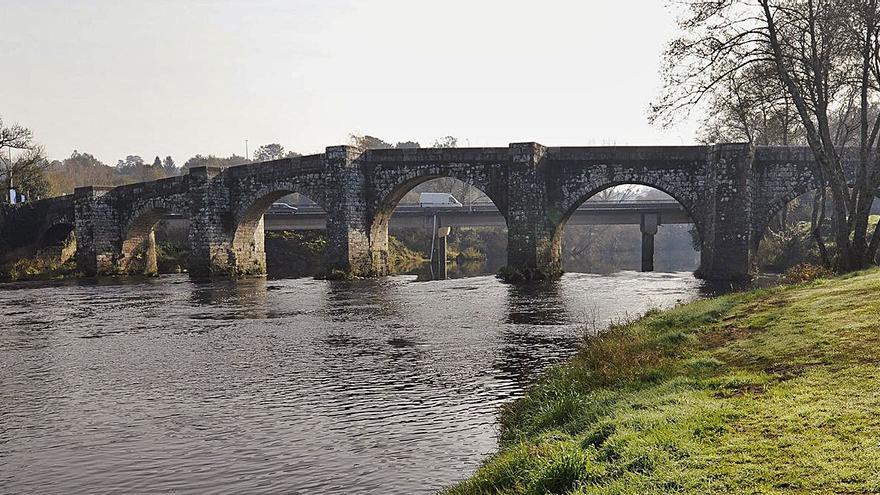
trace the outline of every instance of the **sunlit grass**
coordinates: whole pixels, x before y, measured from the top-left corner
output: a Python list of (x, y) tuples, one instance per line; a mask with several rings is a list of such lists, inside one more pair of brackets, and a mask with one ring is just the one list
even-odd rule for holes
[(580, 494), (711, 493), (880, 493), (880, 271), (876, 270), (800, 286), (736, 294), (686, 305), (617, 327), (587, 341), (576, 359), (551, 371), (528, 395), (502, 411), (502, 448), (468, 480), (450, 489), (449, 493), (576, 493)]

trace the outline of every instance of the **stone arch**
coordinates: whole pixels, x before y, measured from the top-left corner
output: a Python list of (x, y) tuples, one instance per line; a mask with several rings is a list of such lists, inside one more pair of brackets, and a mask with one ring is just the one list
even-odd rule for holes
[(613, 181), (584, 184), (578, 191), (571, 191), (568, 201), (562, 204), (560, 208), (549, 213), (555, 226), (551, 242), (551, 251), (554, 257), (561, 262), (562, 258), (562, 239), (565, 227), (569, 219), (581, 205), (597, 194), (612, 187), (627, 185), (634, 185), (648, 187), (662, 192), (673, 198), (685, 211), (693, 223), (701, 239), (706, 239), (706, 228), (703, 217), (699, 215), (700, 205), (695, 202), (693, 192), (684, 190), (673, 184), (658, 184), (654, 181), (648, 181), (636, 179), (621, 179)]
[[(770, 225), (780, 212), (795, 200), (805, 195), (816, 192), (820, 189), (820, 185), (813, 174), (800, 174), (793, 184), (783, 182), (781, 186), (778, 182), (775, 189), (777, 194), (766, 194), (769, 198), (759, 202), (753, 208), (752, 237), (752, 250), (754, 254), (753, 264), (756, 269), (768, 268), (768, 266), (759, 266), (761, 261), (759, 254), (764, 253), (762, 246), (767, 240)], [(784, 265), (775, 266), (770, 264), (769, 269), (785, 269)], [(832, 212), (830, 206), (826, 214), (830, 216)]]
[(42, 249), (50, 247), (60, 247), (71, 234), (75, 234), (75, 225), (71, 222), (62, 221), (49, 225), (41, 235), (38, 244), (38, 249)]
[(800, 184), (782, 195), (768, 202), (765, 206), (760, 209), (758, 214), (753, 216), (753, 232), (752, 237), (755, 251), (756, 253), (766, 233), (767, 229), (774, 217), (790, 204), (794, 200), (804, 195), (817, 190), (819, 186), (811, 182)]
[(122, 219), (120, 233), (119, 257), (117, 264), (117, 272), (128, 274), (138, 273), (152, 275), (158, 273), (155, 233), (155, 228), (160, 221), (167, 216), (172, 215), (188, 217), (187, 197), (162, 197), (147, 199), (135, 204), (121, 215)]
[(317, 188), (309, 187), (296, 180), (277, 182), (264, 185), (240, 202), (234, 213), (231, 227), (228, 250), (229, 254), (229, 265), (239, 274), (266, 274), (264, 223), (264, 215), (273, 203), (285, 196), (296, 193), (304, 196), (318, 205), (329, 215), (330, 211), (327, 206), (324, 194), (320, 194)]
[(788, 177), (784, 180), (772, 178), (764, 181), (764, 201), (760, 201), (753, 212), (754, 233), (758, 238), (762, 237), (767, 226), (774, 217), (793, 200), (803, 195), (816, 190), (820, 187), (819, 180), (815, 177), (815, 173), (811, 168), (809, 173), (798, 173), (794, 178)]
[(59, 263), (63, 263), (74, 256), (76, 252), (76, 246), (75, 227), (73, 223), (65, 220), (60, 220), (49, 225), (41, 234), (36, 246), (36, 252), (56, 258)]
[(390, 221), (394, 211), (405, 196), (417, 186), (436, 179), (449, 178), (454, 179), (473, 187), (489, 198), (505, 219), (505, 225), (508, 221), (508, 211), (506, 198), (498, 192), (489, 175), (479, 166), (463, 165), (459, 167), (435, 166), (410, 169), (396, 176), (382, 188), (377, 188), (369, 229), (371, 265), (380, 276), (389, 272), (388, 251)]

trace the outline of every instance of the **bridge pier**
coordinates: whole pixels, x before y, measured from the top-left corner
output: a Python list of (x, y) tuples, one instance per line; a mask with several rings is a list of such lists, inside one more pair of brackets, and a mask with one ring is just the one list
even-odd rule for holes
[(640, 228), (642, 234), (641, 267), (641, 272), (654, 272), (654, 244), (655, 236), (658, 231), (659, 220), (657, 213), (649, 213), (647, 214), (642, 214)]
[(562, 274), (561, 257), (561, 243), (556, 237), (556, 225), (551, 219), (546, 209), (547, 199), (546, 185), (542, 168), (547, 149), (538, 143), (514, 143), (508, 147), (511, 161), (507, 183), (508, 191), (508, 264), (505, 270), (507, 279), (516, 280), (541, 280), (558, 278)]
[(706, 211), (707, 216), (701, 236), (701, 262), (696, 274), (699, 278), (711, 280), (737, 280), (750, 279), (754, 270), (753, 262), (755, 245), (752, 240), (753, 232), (752, 216), (754, 177), (753, 163), (754, 157), (752, 148), (747, 144), (723, 144), (710, 147), (708, 188), (710, 202)]
[(116, 215), (109, 203), (99, 199), (113, 188), (96, 186), (76, 187), (74, 194), (74, 215), (77, 244), (76, 258), (79, 269), (87, 276), (108, 275), (117, 273), (117, 265), (120, 255), (121, 240)]
[(365, 178), (357, 163), (361, 150), (352, 146), (334, 146), (326, 148), (325, 154), (326, 166), (334, 188), (326, 191), (328, 213), (326, 230), (327, 234), (327, 244), (325, 250), (326, 267), (325, 272), (328, 277), (338, 278), (379, 276), (387, 274), (387, 228), (385, 232), (384, 264), (376, 266), (376, 262), (382, 262), (381, 253), (377, 260), (371, 247), (370, 230), (370, 222), (367, 216), (367, 207), (365, 195)]
[[(431, 179), (451, 176), (479, 188), (491, 198), (508, 225), (508, 273), (521, 280), (556, 278), (562, 273), (560, 237), (564, 223), (583, 201), (605, 188), (623, 184), (640, 184), (661, 189), (677, 199), (700, 230), (701, 262), (697, 275), (710, 280), (746, 279), (753, 273), (754, 255), (767, 220), (789, 201), (819, 186), (814, 157), (809, 148), (767, 147), (751, 148), (748, 144), (666, 147), (545, 147), (535, 143), (515, 143), (503, 148), (468, 148), (361, 150), (347, 146), (328, 147), (325, 153), (271, 161), (226, 169), (194, 169), (186, 176), (109, 188), (81, 187), (72, 195), (0, 209), (0, 259), (15, 260), (37, 249), (46, 230), (56, 224), (73, 225), (77, 242), (77, 260), (81, 270), (88, 275), (112, 274), (154, 267), (153, 227), (166, 214), (189, 218), (192, 255), (189, 268), (191, 275), (236, 275), (265, 273), (265, 257), (262, 214), (272, 201), (292, 192), (301, 192), (318, 202), (327, 214), (327, 273), (339, 276), (380, 276), (387, 273), (388, 255), (387, 225), (394, 205), (414, 186)], [(649, 269), (650, 233), (645, 231), (645, 269)], [(853, 151), (847, 153), (847, 170), (854, 170)]]
[(189, 232), (190, 252), (188, 271), (192, 276), (199, 277), (231, 274), (229, 263), (230, 258), (228, 246), (230, 242), (227, 228), (221, 217), (221, 211), (229, 209), (228, 192), (215, 178), (221, 173), (221, 169), (216, 167), (197, 167), (189, 170), (188, 194), (189, 198), (190, 222)]

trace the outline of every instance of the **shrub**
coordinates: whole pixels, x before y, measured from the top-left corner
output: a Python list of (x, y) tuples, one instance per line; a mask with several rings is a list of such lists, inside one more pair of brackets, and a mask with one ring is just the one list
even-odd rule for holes
[(797, 284), (809, 282), (820, 279), (829, 278), (834, 275), (828, 268), (818, 265), (807, 263), (802, 263), (790, 268), (785, 272), (783, 279), (785, 283), (792, 284)]
[(486, 259), (486, 255), (474, 247), (468, 247), (457, 254), (456, 260), (460, 263), (466, 261), (482, 261)]

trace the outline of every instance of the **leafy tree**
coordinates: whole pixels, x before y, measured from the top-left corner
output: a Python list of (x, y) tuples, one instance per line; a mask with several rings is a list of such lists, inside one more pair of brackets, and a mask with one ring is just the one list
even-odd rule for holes
[(368, 135), (364, 135), (350, 134), (349, 138), (350, 144), (364, 150), (375, 149), (389, 149), (394, 147), (391, 144), (379, 138)]
[[(821, 182), (818, 211), (824, 211), (826, 190), (831, 196), (831, 244), (827, 251), (820, 221), (814, 221), (814, 234), (826, 260), (841, 272), (862, 268), (872, 261), (880, 245), (880, 228), (868, 242), (870, 208), (880, 183), (880, 117), (874, 109), (880, 95), (880, 13), (877, 0), (723, 0), (719, 1), (685, 0), (690, 14), (681, 19), (682, 36), (672, 41), (666, 52), (665, 91), (653, 109), (654, 122), (666, 123), (724, 93), (725, 84), (745, 88), (744, 95), (752, 94), (755, 82), (780, 89), (783, 103), (788, 102), (795, 110), (803, 135), (817, 163), (816, 173)], [(854, 180), (850, 185), (841, 157), (848, 142), (857, 146), (858, 157)]]
[(134, 155), (129, 155), (123, 160), (117, 160), (117, 168), (121, 170), (130, 169), (136, 169), (144, 166), (145, 162), (140, 156)]
[(126, 178), (131, 182), (142, 182), (151, 181), (163, 178), (167, 176), (165, 171), (161, 164), (161, 160), (157, 157), (153, 164), (149, 165), (139, 156), (134, 155), (129, 155), (123, 160), (118, 160), (117, 167), (119, 174)]
[(418, 142), (412, 141), (407, 141), (405, 142), (398, 142), (394, 147), (397, 149), (417, 149), (421, 148), (421, 146)]
[(276, 143), (272, 143), (270, 144), (263, 145), (256, 149), (254, 153), (254, 160), (259, 162), (280, 159), (285, 157), (285, 152), (284, 147)]
[(114, 186), (133, 181), (124, 176), (116, 169), (105, 164), (89, 153), (81, 153), (75, 150), (70, 156), (62, 161), (53, 160), (49, 165), (47, 175), (49, 182), (51, 195), (70, 194), (77, 187), (92, 185), (107, 185)]
[(458, 143), (458, 139), (452, 136), (445, 136), (445, 137), (437, 139), (434, 143), (432, 147), (437, 148), (456, 148)]
[(168, 176), (176, 175), (179, 173), (179, 169), (171, 156), (166, 156), (162, 163), (162, 167), (165, 171)]
[(45, 175), (45, 171), (49, 164), (45, 157), (42, 147), (34, 143), (32, 132), (28, 129), (18, 124), (5, 126), (0, 118), (0, 182), (7, 187), (12, 187), (34, 200), (49, 194), (49, 185)]
[(218, 157), (214, 155), (206, 155), (197, 154), (186, 161), (183, 167), (187, 169), (206, 166), (211, 167), (225, 168), (244, 164), (251, 163), (251, 160), (249, 160), (244, 157), (234, 154), (228, 157)]

